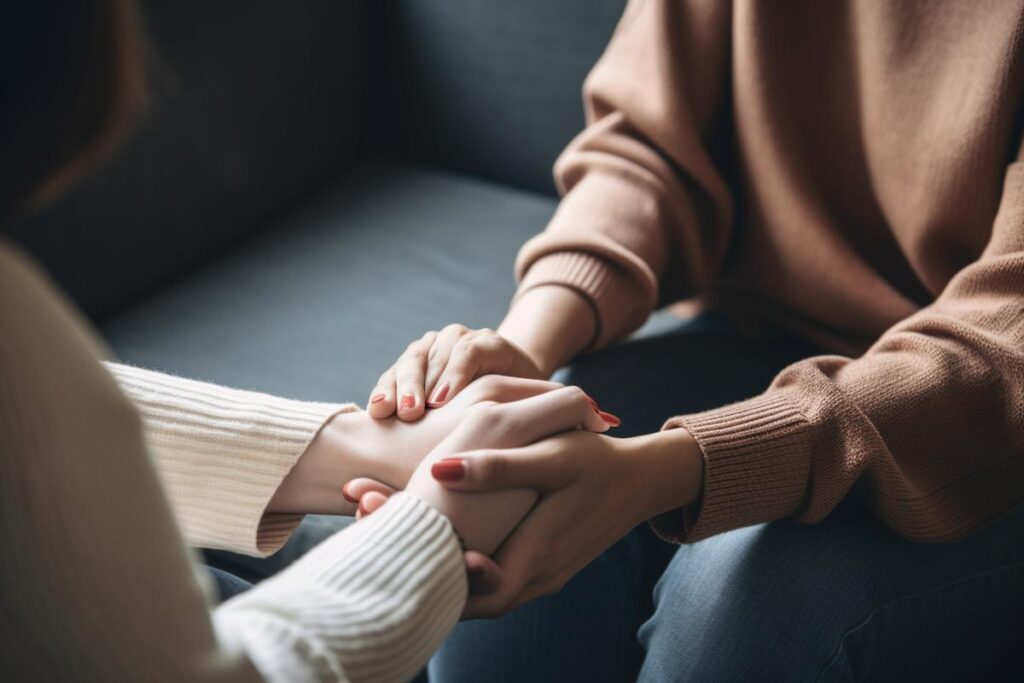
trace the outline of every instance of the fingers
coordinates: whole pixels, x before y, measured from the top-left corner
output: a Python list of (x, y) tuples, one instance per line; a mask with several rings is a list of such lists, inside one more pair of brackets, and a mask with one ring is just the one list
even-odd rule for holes
[(488, 406), (484, 411), (483, 419), (488, 420), (491, 433), (505, 436), (496, 443), (492, 437), (487, 445), (498, 448), (508, 448), (527, 445), (558, 433), (580, 428), (599, 433), (607, 431), (610, 425), (601, 416), (592, 399), (578, 387), (571, 386), (557, 389), (521, 400)]
[(426, 373), (427, 359), (432, 345), (437, 336), (437, 332), (428, 332), (421, 339), (411, 343), (395, 365), (395, 381), (397, 401), (397, 417), (401, 420), (408, 422), (414, 421), (422, 417), (425, 411), (424, 385)]
[(465, 326), (457, 324), (445, 326), (436, 337), (428, 353), (427, 366), (424, 385), (425, 394), (427, 398), (426, 405), (430, 407), (438, 407), (446, 402), (450, 397), (450, 386), (446, 383), (439, 385), (438, 381), (446, 368), (450, 357), (455, 346), (461, 338), (470, 331)]
[(450, 400), (476, 378), (494, 372), (501, 374), (502, 356), (510, 351), (503, 339), (490, 330), (480, 330), (461, 337), (453, 346), (445, 369), (438, 380), (438, 387), (448, 386), (448, 391), (444, 401)]
[(352, 503), (359, 503), (362, 498), (367, 494), (373, 492), (383, 495), (386, 498), (396, 493), (396, 489), (374, 479), (365, 477), (362, 477), (351, 480), (342, 487), (342, 493), (347, 500)]
[(465, 562), (471, 595), (488, 595), (497, 590), (501, 583), (501, 569), (494, 560), (480, 552), (470, 550), (465, 552)]
[(391, 417), (396, 411), (395, 365), (382, 374), (370, 395), (367, 406), (367, 413), (376, 420)]
[(498, 375), (487, 375), (473, 381), (462, 393), (469, 403), (476, 403), (487, 401), (502, 403), (508, 403), (528, 398), (563, 388), (563, 384), (546, 380), (528, 379)]
[(356, 515), (358, 519), (373, 513), (387, 502), (388, 497), (380, 492), (370, 491), (365, 494), (360, 500)]
[(571, 481), (575, 471), (542, 443), (522, 448), (469, 452), (458, 457), (446, 458), (433, 464), (431, 470), (433, 478), (448, 489), (457, 491), (478, 492), (523, 489), (532, 489), (542, 493), (561, 488)]

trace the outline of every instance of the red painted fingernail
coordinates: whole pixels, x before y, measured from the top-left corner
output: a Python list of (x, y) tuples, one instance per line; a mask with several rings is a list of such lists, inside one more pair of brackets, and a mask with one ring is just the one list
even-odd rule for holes
[(431, 400), (432, 403), (436, 404), (444, 401), (448, 394), (450, 387), (446, 382), (443, 386), (436, 390)]
[(477, 566), (473, 566), (467, 570), (468, 577), (472, 580), (478, 580), (484, 577), (485, 573), (484, 568)]
[(411, 394), (406, 394), (401, 397), (400, 410), (407, 410), (413, 408), (415, 404), (415, 397)]
[(354, 497), (348, 492), (346, 487), (342, 487), (342, 493), (343, 497), (350, 503), (360, 503), (359, 499)]
[(436, 480), (443, 481), (457, 481), (463, 479), (466, 473), (466, 464), (464, 460), (459, 458), (448, 458), (433, 464), (431, 468), (431, 474)]
[(371, 398), (370, 403), (373, 404), (379, 403), (385, 399), (385, 394), (381, 393), (378, 393)]
[(605, 411), (598, 410), (598, 413), (600, 417), (612, 427), (616, 427), (621, 425), (621, 419), (614, 415)]

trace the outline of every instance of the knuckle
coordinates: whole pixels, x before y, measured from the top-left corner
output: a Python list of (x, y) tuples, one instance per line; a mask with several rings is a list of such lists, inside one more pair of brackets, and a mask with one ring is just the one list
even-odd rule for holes
[(558, 391), (563, 392), (567, 400), (575, 404), (590, 405), (590, 401), (588, 395), (579, 387), (574, 385), (558, 389)]
[(490, 454), (481, 459), (480, 477), (483, 482), (488, 483), (499, 483), (506, 477), (508, 470), (508, 460), (503, 456), (494, 454)]
[(405, 355), (407, 360), (421, 362), (426, 360), (430, 345), (425, 344), (421, 341), (411, 343), (406, 351)]
[(466, 412), (464, 422), (468, 422), (473, 426), (483, 426), (489, 424), (493, 419), (497, 404), (491, 401), (482, 401), (471, 406)]

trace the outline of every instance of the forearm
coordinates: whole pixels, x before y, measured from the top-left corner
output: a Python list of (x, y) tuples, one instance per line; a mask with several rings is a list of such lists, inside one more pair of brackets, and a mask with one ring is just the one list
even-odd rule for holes
[(336, 413), (355, 410), (355, 406), (290, 400), (261, 393), (229, 388), (118, 364), (104, 364), (142, 415), (147, 442), (155, 465), (178, 521), (191, 545), (260, 555), (275, 552), (302, 518), (298, 515), (275, 514), (267, 505), (328, 420)]
[(594, 308), (582, 294), (570, 288), (558, 285), (542, 285), (524, 292), (515, 299), (498, 330), (500, 334), (519, 346), (528, 354), (544, 375), (548, 376), (590, 345), (597, 329), (597, 321)]

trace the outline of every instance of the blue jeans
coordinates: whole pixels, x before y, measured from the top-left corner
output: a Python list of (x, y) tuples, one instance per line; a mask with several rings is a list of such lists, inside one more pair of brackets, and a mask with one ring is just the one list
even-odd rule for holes
[[(559, 594), (542, 598), (498, 620), (461, 623), (430, 664), (429, 675), (435, 683), (466, 681), (777, 681), (964, 678), (1003, 672), (1011, 664), (1024, 673), (1014, 645), (1024, 643), (1024, 511), (1017, 511), (959, 544), (917, 545), (900, 539), (862, 511), (847, 503), (817, 526), (783, 522), (741, 529), (679, 548), (654, 539), (647, 528), (638, 528), (579, 573)], [(760, 393), (782, 367), (817, 350), (784, 336), (750, 339), (716, 316), (706, 315), (660, 335), (638, 339), (581, 359), (563, 380), (580, 385), (624, 421), (619, 436), (655, 431), (668, 416), (715, 407)]]

